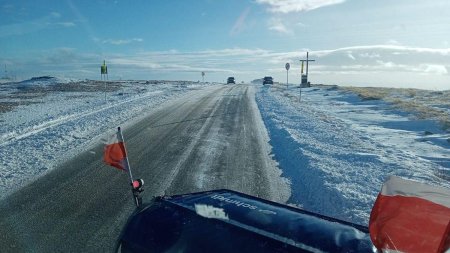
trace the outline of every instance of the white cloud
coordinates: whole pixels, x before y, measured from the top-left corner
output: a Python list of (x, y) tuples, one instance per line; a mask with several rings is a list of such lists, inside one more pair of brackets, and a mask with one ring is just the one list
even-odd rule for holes
[(246, 8), (241, 14), (238, 18), (230, 31), (230, 35), (235, 35), (243, 31), (245, 26), (245, 21), (248, 14), (249, 14), (250, 8)]
[(39, 31), (47, 28), (54, 24), (54, 20), (59, 18), (62, 15), (56, 12), (51, 13), (38, 19), (31, 20), (26, 22), (3, 25), (0, 25), (0, 38), (3, 37), (22, 35)]
[(297, 12), (308, 11), (312, 10), (326, 6), (343, 3), (347, 0), (256, 0), (256, 3), (260, 4), (269, 5), (269, 11), (274, 12), (282, 13)]
[(60, 18), (61, 16), (62, 15), (58, 12), (51, 12), (50, 15), (55, 18)]
[(357, 59), (353, 56), (351, 51), (346, 53), (348, 54), (347, 55), (350, 59), (355, 60)]
[(14, 10), (15, 9), (14, 5), (10, 4), (5, 4), (1, 6), (0, 9), (5, 12), (10, 12)]
[(57, 48), (50, 50), (45, 50), (44, 54), (41, 58), (41, 62), (44, 64), (61, 64), (76, 63), (78, 59), (78, 56), (75, 49), (66, 47), (60, 47), (62, 48)]
[[(132, 38), (130, 39), (106, 39), (102, 41), (100, 41), (104, 44), (121, 45), (128, 44), (134, 42), (143, 42), (143, 39), (139, 38)], [(94, 41), (97, 41), (99, 39), (94, 39)]]
[(0, 38), (4, 37), (25, 35), (26, 34), (38, 32), (42, 30), (48, 29), (57, 26), (70, 27), (77, 26), (72, 22), (56, 22), (61, 18), (61, 14), (57, 12), (52, 12), (47, 15), (36, 19), (25, 22), (9, 24), (4, 25), (0, 25)]
[[(240, 69), (246, 62), (253, 61), (259, 61), (254, 58), (260, 58), (268, 51), (257, 49), (249, 49), (231, 48), (233, 49), (210, 50), (187, 52), (181, 52), (176, 50), (143, 52), (133, 56), (126, 56), (118, 55), (109, 57), (109, 62), (121, 68), (138, 70), (141, 69), (149, 69), (154, 72), (165, 73), (171, 72), (174, 73), (199, 73), (203, 71), (210, 73), (242, 73), (246, 71), (245, 69)], [(234, 61), (240, 63), (232, 65), (229, 63)]]
[(131, 59), (123, 58), (114, 58), (109, 61), (112, 64), (126, 66), (138, 67), (142, 68), (159, 69), (164, 67), (162, 65), (157, 63), (151, 62), (147, 60), (136, 58)]
[(344, 51), (379, 51), (383, 50), (388, 51), (392, 51), (393, 54), (401, 52), (402, 53), (425, 53), (445, 55), (445, 56), (450, 54), (450, 48), (427, 48), (413, 47), (394, 45), (368, 45), (364, 46), (358, 46), (346, 47), (328, 50), (320, 50), (314, 51), (314, 54), (319, 57), (322, 57), (334, 53)]
[(363, 58), (380, 58), (380, 54), (371, 52), (363, 52), (365, 53), (360, 53), (359, 56)]
[(281, 20), (282, 19), (276, 18), (272, 18), (269, 20), (268, 29), (271, 30), (281, 33), (286, 34), (292, 34), (292, 31), (287, 28)]
[(429, 64), (424, 64), (420, 66), (425, 70), (422, 70), (426, 73), (442, 75), (444, 75), (448, 74), (447, 68), (443, 65)]
[(235, 48), (229, 48), (231, 49), (211, 50), (206, 50), (193, 52), (189, 52), (189, 54), (202, 55), (206, 56), (207, 57), (214, 57), (223, 56), (221, 57), (230, 56), (250, 56), (261, 55), (265, 55), (269, 54), (270, 51), (261, 49), (255, 49)]
[(392, 39), (388, 40), (386, 43), (389, 45), (401, 45), (401, 43), (396, 40)]
[(54, 24), (59, 25), (65, 27), (72, 27), (76, 26), (76, 24), (72, 22), (59, 22)]
[(405, 67), (400, 65), (399, 65), (392, 62), (386, 62), (379, 60), (377, 60), (376, 63), (381, 66), (388, 69), (394, 68)]
[[(378, 60), (373, 64), (356, 64), (350, 65), (336, 66), (335, 70), (340, 73), (339, 69), (355, 71), (359, 71), (361, 73), (369, 72), (378, 73), (382, 72), (386, 73), (397, 72), (413, 73), (422, 74), (443, 75), (447, 75), (448, 73), (446, 66), (438, 64), (416, 64), (412, 63), (408, 64), (403, 64), (397, 63), (390, 61), (386, 61)], [(330, 68), (333, 69), (333, 67)]]

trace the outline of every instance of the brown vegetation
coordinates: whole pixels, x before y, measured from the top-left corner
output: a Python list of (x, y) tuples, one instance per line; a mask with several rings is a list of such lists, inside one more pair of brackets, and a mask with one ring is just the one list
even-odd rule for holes
[(382, 100), (392, 104), (394, 107), (413, 114), (419, 119), (430, 119), (439, 121), (441, 123), (444, 130), (450, 131), (450, 90), (444, 91), (431, 91), (415, 89), (386, 88), (364, 87), (342, 87), (341, 89), (357, 94), (362, 100)]

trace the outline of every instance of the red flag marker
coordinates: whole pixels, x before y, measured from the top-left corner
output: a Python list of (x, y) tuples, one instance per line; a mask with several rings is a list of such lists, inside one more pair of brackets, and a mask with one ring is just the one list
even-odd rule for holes
[(127, 155), (122, 133), (119, 126), (117, 132), (110, 137), (104, 149), (104, 162), (109, 165), (128, 172), (131, 188), (136, 206), (139, 207), (142, 201), (142, 199), (139, 194), (144, 190), (142, 189), (143, 183), (143, 179), (133, 180), (132, 174)]
[(372, 210), (369, 223), (369, 227), (371, 239), (375, 246), (380, 250), (393, 250), (397, 252), (444, 252), (449, 249), (450, 215), (450, 189), (442, 188), (402, 179), (402, 178), (391, 176), (384, 184), (379, 194)]
[(118, 130), (115, 134), (111, 136), (106, 145), (104, 149), (104, 162), (109, 165), (117, 168), (121, 170), (128, 170), (127, 164), (126, 160), (127, 156), (122, 136), (119, 127)]

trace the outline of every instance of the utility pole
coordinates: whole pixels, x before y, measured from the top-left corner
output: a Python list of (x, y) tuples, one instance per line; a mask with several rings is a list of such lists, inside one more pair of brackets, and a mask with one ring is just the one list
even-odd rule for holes
[(303, 66), (302, 69), (302, 76), (301, 81), (302, 79), (301, 85), (305, 85), (309, 86), (308, 81), (308, 76), (309, 62), (313, 62), (316, 60), (310, 60), (309, 57), (309, 52), (307, 52), (306, 61), (305, 59), (301, 59), (300, 62), (302, 62), (302, 67), (303, 65), (303, 63), (306, 62), (306, 75), (303, 75)]
[(105, 100), (105, 104), (106, 102), (106, 82), (108, 79), (108, 71), (106, 63), (105, 59), (100, 67), (101, 71), (101, 80), (104, 81), (104, 88)]
[[(316, 60), (310, 60), (309, 57), (309, 52), (307, 52), (306, 60), (304, 59), (300, 60), (301, 64), (301, 83), (299, 87), (299, 103), (301, 100), (301, 92), (302, 86), (310, 87), (310, 83), (308, 81), (308, 75), (309, 61), (313, 62)], [(303, 68), (305, 61), (306, 63), (306, 74), (303, 74)]]

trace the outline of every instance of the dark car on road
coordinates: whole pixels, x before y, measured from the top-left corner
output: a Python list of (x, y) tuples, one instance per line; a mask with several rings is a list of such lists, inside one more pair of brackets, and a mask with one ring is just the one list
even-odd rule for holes
[(273, 84), (273, 78), (271, 76), (268, 76), (264, 77), (263, 81), (263, 85), (269, 84)]
[(235, 81), (234, 77), (228, 77), (227, 82), (227, 84), (232, 84), (230, 83), (235, 84)]

